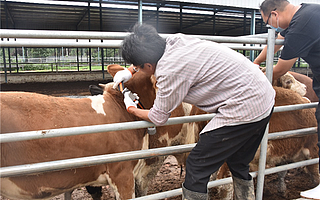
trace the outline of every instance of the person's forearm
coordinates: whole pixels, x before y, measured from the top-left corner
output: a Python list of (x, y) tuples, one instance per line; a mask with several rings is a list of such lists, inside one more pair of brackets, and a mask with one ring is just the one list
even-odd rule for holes
[(146, 121), (147, 121), (151, 122), (149, 118), (148, 119), (149, 110), (146, 110), (133, 107), (130, 107), (126, 110), (130, 113)]
[(297, 59), (298, 58), (294, 58), (290, 60), (284, 60), (280, 58), (279, 58), (278, 62), (273, 68), (273, 80), (277, 80), (279, 78), (291, 69), (291, 68)]
[[(254, 63), (259, 65), (263, 62), (266, 61), (267, 51), (267, 46), (264, 47), (264, 48), (258, 56), (253, 62)], [(278, 52), (279, 50), (282, 46), (283, 45), (275, 45), (274, 49), (274, 53)], [(277, 38), (275, 39), (283, 39), (285, 38), (280, 35), (282, 34), (278, 34)]]
[[(267, 46), (265, 46), (263, 50), (261, 52), (253, 62), (254, 63), (259, 65), (263, 62), (266, 61), (267, 51)], [(281, 45), (275, 45), (274, 52), (275, 53), (283, 46)]]
[(258, 65), (259, 65), (266, 60), (267, 48), (267, 46), (265, 46), (265, 47), (258, 56), (253, 62), (254, 63)]

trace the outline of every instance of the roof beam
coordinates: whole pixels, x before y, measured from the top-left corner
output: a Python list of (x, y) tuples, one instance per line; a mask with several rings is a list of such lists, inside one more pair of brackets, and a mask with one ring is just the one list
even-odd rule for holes
[[(8, 7), (8, 3), (9, 4), (6, 0), (4, 0), (4, 7), (6, 15), (6, 22), (7, 20), (7, 16), (9, 18), (13, 26), (14, 27), (15, 27), (15, 23)], [(7, 21), (6, 24), (6, 28), (9, 28), (8, 25)]]

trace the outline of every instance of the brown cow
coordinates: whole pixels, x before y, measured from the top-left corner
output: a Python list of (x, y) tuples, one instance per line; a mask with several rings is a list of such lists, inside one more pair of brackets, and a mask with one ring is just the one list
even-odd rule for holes
[[(317, 136), (316, 134), (306, 136), (275, 140), (270, 140), (268, 143), (266, 167), (269, 168), (281, 165), (304, 160), (318, 157)], [(273, 114), (270, 120), (269, 133), (300, 129), (310, 127), (316, 127), (317, 123), (315, 117), (315, 109), (302, 109), (304, 110), (299, 110), (287, 112), (278, 112)], [(276, 91), (275, 106), (280, 106), (287, 105), (309, 103), (306, 99), (302, 98), (299, 94), (291, 90), (278, 87), (273, 87)], [(315, 184), (319, 182), (318, 165), (312, 165), (307, 167), (310, 177)], [(285, 173), (279, 173), (279, 185), (278, 189), (279, 194), (286, 196), (287, 191), (284, 179)], [(230, 199), (232, 196), (232, 187), (228, 186), (229, 187), (224, 187), (219, 191), (220, 199)], [(250, 171), (258, 171), (259, 158), (260, 150), (258, 150), (254, 159), (250, 164)], [(230, 176), (227, 166), (223, 165), (217, 174), (218, 178), (224, 178)]]
[[(1, 133), (6, 133), (37, 130), (82, 126), (133, 121), (141, 120), (127, 112), (123, 100), (123, 95), (117, 90), (112, 89), (112, 87), (106, 87), (103, 95), (100, 95), (82, 99), (76, 99), (57, 97), (25, 92), (2, 92), (0, 100), (1, 112)], [(135, 197), (135, 189), (138, 196), (146, 194), (149, 180), (154, 177), (166, 157), (158, 157), (152, 159), (128, 161), (106, 164), (60, 171), (41, 173), (34, 175), (6, 178), (1, 178), (1, 194), (9, 198), (17, 199), (38, 199), (49, 198), (82, 186), (91, 185), (97, 186), (109, 184), (115, 192), (117, 199), (127, 199)], [(183, 131), (188, 131), (188, 126), (180, 124), (164, 127), (157, 127), (157, 132), (154, 136), (146, 134), (146, 129), (126, 130), (75, 136), (62, 137), (5, 143), (1, 144), (1, 167), (26, 164), (73, 158), (122, 152), (167, 146), (181, 143), (179, 134), (186, 135)], [(151, 78), (142, 73), (135, 73), (132, 79), (124, 85), (139, 95), (140, 100), (147, 109), (151, 107), (155, 98), (155, 89)], [(190, 114), (191, 105), (184, 108), (182, 104), (172, 113), (172, 117)], [(123, 68), (118, 65), (108, 66), (109, 73), (113, 75)]]

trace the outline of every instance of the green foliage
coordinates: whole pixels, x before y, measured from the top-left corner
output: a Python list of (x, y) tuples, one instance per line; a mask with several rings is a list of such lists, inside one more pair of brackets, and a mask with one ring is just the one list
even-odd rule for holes
[(29, 57), (41, 58), (51, 56), (55, 55), (54, 54), (54, 49), (52, 48), (31, 48), (27, 49), (30, 51), (27, 53), (30, 53), (29, 55), (31, 56)]

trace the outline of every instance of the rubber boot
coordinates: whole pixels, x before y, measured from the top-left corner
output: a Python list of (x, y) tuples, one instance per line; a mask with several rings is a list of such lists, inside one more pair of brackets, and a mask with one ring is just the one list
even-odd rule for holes
[(207, 193), (203, 193), (191, 191), (185, 188), (183, 184), (182, 185), (182, 200), (208, 200), (208, 195)]
[(253, 179), (249, 180), (245, 180), (232, 176), (233, 180), (234, 196), (235, 196), (234, 199), (237, 200), (255, 200), (254, 188)]

